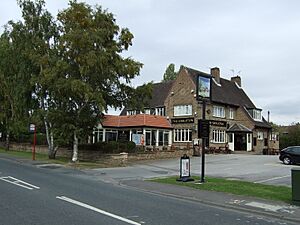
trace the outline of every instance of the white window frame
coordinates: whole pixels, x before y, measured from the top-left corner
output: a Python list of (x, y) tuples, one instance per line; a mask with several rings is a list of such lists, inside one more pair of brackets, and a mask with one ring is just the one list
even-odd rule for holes
[(127, 113), (127, 115), (136, 115), (136, 110), (128, 110)]
[(224, 130), (213, 130), (213, 134), (212, 141), (214, 143), (226, 143), (226, 131)]
[(229, 108), (229, 119), (234, 119), (234, 109), (233, 108)]
[(155, 108), (155, 115), (165, 116), (165, 108), (163, 107), (159, 107)]
[(213, 106), (213, 115), (214, 117), (225, 118), (225, 108), (221, 106)]
[(263, 140), (264, 138), (264, 133), (262, 131), (258, 131), (257, 134), (257, 140)]
[(174, 116), (189, 116), (193, 115), (192, 105), (176, 105), (178, 106), (174, 106)]
[(151, 109), (145, 109), (144, 112), (144, 114), (150, 115), (151, 113)]
[(253, 119), (257, 121), (262, 121), (262, 115), (260, 110), (254, 109), (253, 112)]
[(192, 129), (174, 129), (174, 142), (192, 142)]

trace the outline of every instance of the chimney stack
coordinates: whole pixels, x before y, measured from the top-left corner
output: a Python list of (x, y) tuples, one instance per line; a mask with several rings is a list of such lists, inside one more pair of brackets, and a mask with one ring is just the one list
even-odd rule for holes
[(241, 87), (242, 87), (241, 82), (241, 77), (239, 76), (234, 76), (236, 77), (231, 77), (231, 81), (237, 83), (238, 86)]
[(212, 76), (219, 85), (220, 83), (220, 69), (217, 67), (213, 67), (215, 68), (211, 68), (211, 74)]

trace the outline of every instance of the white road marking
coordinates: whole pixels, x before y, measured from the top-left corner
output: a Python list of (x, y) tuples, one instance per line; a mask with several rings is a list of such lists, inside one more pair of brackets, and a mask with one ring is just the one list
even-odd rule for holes
[(268, 179), (257, 181), (253, 182), (256, 183), (264, 183), (270, 181), (276, 180), (288, 177), (290, 177), (290, 175), (284, 175), (286, 176), (275, 177)]
[(19, 186), (29, 190), (38, 189), (40, 189), (40, 187), (33, 185), (24, 181), (18, 179), (11, 176), (6, 176), (8, 177), (0, 177), (0, 180), (2, 180), (9, 183), (13, 184), (17, 186)]
[(141, 225), (141, 223), (138, 223), (136, 222), (122, 217), (105, 211), (89, 205), (67, 197), (63, 196), (58, 196), (55, 198), (74, 204), (88, 209), (99, 213), (116, 219), (127, 223), (129, 224), (136, 225)]

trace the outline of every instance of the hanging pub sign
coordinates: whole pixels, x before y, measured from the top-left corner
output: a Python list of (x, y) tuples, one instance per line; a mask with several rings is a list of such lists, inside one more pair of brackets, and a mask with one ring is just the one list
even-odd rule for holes
[(208, 75), (200, 74), (202, 75), (198, 75), (197, 80), (197, 99), (200, 100), (204, 98), (206, 99), (210, 99), (211, 97), (211, 77), (212, 76)]
[(176, 119), (171, 119), (171, 123), (173, 124), (188, 123), (194, 123), (194, 118), (174, 118)]

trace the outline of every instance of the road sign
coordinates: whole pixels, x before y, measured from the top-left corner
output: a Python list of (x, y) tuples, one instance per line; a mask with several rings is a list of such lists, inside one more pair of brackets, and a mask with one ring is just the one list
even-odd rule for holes
[(30, 132), (34, 132), (35, 130), (35, 124), (30, 124), (29, 129)]

